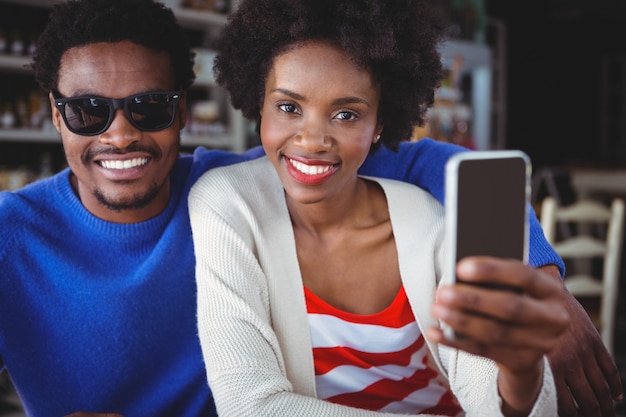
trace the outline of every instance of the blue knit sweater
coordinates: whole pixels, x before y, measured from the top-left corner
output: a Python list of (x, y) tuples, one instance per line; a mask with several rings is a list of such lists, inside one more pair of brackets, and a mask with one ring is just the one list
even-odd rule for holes
[[(204, 366), (196, 329), (196, 309), (193, 249), (187, 207), (187, 197), (190, 187), (205, 170), (260, 156), (263, 149), (257, 148), (242, 155), (202, 149), (180, 157), (172, 173), (171, 197), (167, 208), (155, 218), (136, 224), (115, 224), (96, 218), (84, 208), (70, 186), (68, 170), (14, 192), (0, 192), (0, 367), (9, 371), (29, 416), (61, 416), (77, 411), (114, 412), (129, 417), (215, 416), (214, 406), (206, 381)], [(442, 199), (444, 163), (450, 155), (463, 149), (429, 140), (403, 145), (399, 154), (383, 149), (365, 163), (361, 173), (413, 182)], [(555, 263), (562, 267), (562, 261), (547, 244), (533, 214), (531, 225), (530, 262), (535, 265)]]

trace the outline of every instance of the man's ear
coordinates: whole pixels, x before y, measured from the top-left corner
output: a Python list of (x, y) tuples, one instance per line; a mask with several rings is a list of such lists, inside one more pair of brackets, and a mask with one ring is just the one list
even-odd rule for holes
[(54, 98), (51, 91), (50, 91), (49, 95), (49, 99), (51, 107), (51, 116), (52, 122), (59, 133), (61, 133), (61, 123), (63, 123), (62, 116), (60, 111), (55, 104)]
[(185, 127), (187, 120), (187, 114), (188, 110), (187, 103), (187, 91), (185, 90), (181, 92), (181, 97), (177, 104), (178, 106), (179, 129), (181, 130)]

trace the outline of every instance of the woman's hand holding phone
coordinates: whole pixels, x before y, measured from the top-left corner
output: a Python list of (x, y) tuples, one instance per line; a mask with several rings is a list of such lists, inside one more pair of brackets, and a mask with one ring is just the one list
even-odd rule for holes
[[(445, 285), (438, 289), (436, 300), (432, 309), (432, 314), (456, 333), (465, 336), (448, 338), (440, 328), (428, 328), (427, 335), (433, 342), (443, 344), (494, 360), (500, 369), (499, 382), (500, 393), (506, 404), (516, 408), (528, 403), (532, 404), (541, 385), (544, 358), (556, 345), (569, 324), (569, 317), (564, 301), (563, 284), (553, 279), (540, 270), (527, 265), (520, 261), (493, 257), (468, 257), (458, 263), (456, 272), (460, 281), (451, 285)], [(487, 283), (516, 289), (516, 291), (492, 288), (482, 285)], [(535, 390), (531, 389), (531, 381), (535, 382)]]

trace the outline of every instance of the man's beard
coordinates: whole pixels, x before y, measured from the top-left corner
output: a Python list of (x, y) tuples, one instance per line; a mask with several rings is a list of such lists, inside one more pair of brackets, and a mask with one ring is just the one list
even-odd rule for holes
[(107, 198), (101, 190), (97, 188), (94, 191), (94, 195), (99, 203), (111, 210), (119, 212), (126, 210), (141, 209), (153, 202), (159, 193), (160, 189), (156, 184), (152, 184), (148, 191), (143, 194), (135, 194), (130, 198), (119, 201), (113, 201)]

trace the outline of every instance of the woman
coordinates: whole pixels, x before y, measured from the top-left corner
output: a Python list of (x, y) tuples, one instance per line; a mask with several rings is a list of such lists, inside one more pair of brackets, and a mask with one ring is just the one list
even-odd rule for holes
[[(357, 171), (369, 153), (383, 142), (392, 149), (409, 137), (413, 125), (422, 124), (441, 74), (437, 43), (442, 32), (421, 2), (395, 1), (243, 0), (224, 32), (216, 63), (217, 80), (230, 91), (233, 103), (248, 116), (260, 114), (260, 136), (267, 158), (205, 173), (190, 193), (190, 212), (197, 262), (199, 332), (207, 369), (207, 375), (220, 416), (366, 416), (404, 414), (538, 416), (556, 415), (556, 393), (546, 355), (568, 323), (560, 285), (550, 279), (531, 282), (525, 272), (532, 269), (517, 262), (481, 258), (460, 264), (458, 273), (466, 279), (485, 279), (518, 287), (519, 293), (470, 288), (441, 288), (435, 304), (435, 290), (448, 271), (443, 271), (443, 209), (428, 193), (413, 186), (388, 180), (358, 177)], [(446, 340), (439, 328), (440, 319), (469, 337), (462, 340)], [(258, 77), (242, 77), (235, 69), (247, 65), (258, 68)]]

